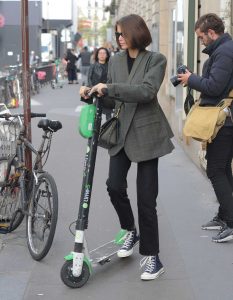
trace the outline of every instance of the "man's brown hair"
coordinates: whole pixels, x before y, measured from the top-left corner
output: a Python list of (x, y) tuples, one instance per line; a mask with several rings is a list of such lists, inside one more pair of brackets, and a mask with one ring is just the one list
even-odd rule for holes
[(202, 32), (207, 33), (209, 29), (214, 30), (216, 34), (223, 34), (225, 29), (224, 23), (223, 23), (222, 19), (215, 14), (213, 13), (209, 13), (202, 16), (196, 21), (195, 26), (195, 32), (198, 28)]
[[(122, 33), (129, 47), (133, 49), (137, 49), (144, 50), (152, 41), (151, 35), (149, 30), (144, 20), (138, 15), (134, 14), (130, 14), (130, 15), (125, 16), (120, 19), (116, 22), (115, 29), (116, 32), (117, 30), (117, 26), (118, 24), (121, 28)], [(120, 47), (119, 40), (117, 37), (116, 41), (119, 47)]]

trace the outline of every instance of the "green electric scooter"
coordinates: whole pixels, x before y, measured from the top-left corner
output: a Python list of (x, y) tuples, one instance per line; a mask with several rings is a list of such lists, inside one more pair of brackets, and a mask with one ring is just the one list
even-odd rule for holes
[(85, 237), (85, 231), (88, 226), (88, 218), (94, 172), (97, 150), (99, 133), (100, 131), (102, 115), (102, 107), (101, 98), (93, 97), (93, 104), (87, 105), (84, 106), (81, 112), (80, 119), (79, 131), (82, 136), (88, 139), (87, 149), (85, 157), (84, 165), (83, 180), (80, 200), (78, 216), (76, 223), (74, 251), (65, 257), (65, 262), (61, 270), (61, 278), (64, 284), (72, 288), (80, 288), (87, 282), (94, 266), (99, 265), (103, 265), (108, 262), (110, 262), (112, 257), (115, 255), (122, 245), (127, 234), (127, 230), (120, 230), (112, 241), (106, 243), (89, 252), (88, 249)]

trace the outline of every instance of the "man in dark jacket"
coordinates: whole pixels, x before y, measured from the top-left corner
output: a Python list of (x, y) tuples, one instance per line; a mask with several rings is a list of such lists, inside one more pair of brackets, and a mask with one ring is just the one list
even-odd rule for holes
[[(200, 105), (205, 106), (215, 106), (223, 99), (227, 97), (229, 93), (233, 88), (233, 42), (231, 37), (228, 33), (224, 33), (225, 28), (222, 20), (217, 15), (210, 13), (199, 18), (195, 25), (195, 31), (202, 44), (207, 47), (202, 52), (210, 56), (203, 66), (203, 72), (201, 77), (188, 71), (184, 74), (178, 74), (178, 77), (182, 84), (187, 85), (191, 88), (201, 92), (201, 100)], [(214, 230), (220, 230), (218, 234), (211, 240), (215, 242), (225, 242), (233, 239), (233, 185), (231, 164), (233, 153), (233, 125), (230, 111), (224, 125), (220, 130), (213, 142), (207, 145), (206, 160), (207, 158), (207, 175), (211, 182), (215, 192), (219, 205), (218, 214), (210, 221), (206, 224), (202, 226), (202, 229)], [(233, 116), (233, 105), (231, 105), (231, 111)]]
[(90, 66), (91, 52), (89, 51), (87, 46), (85, 46), (82, 50), (77, 59), (81, 59), (81, 67), (82, 81), (82, 85), (88, 84), (87, 83), (87, 79), (88, 73)]

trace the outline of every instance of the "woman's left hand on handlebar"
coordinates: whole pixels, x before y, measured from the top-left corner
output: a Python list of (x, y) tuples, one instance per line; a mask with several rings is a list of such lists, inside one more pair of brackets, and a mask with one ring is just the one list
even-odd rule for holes
[(82, 86), (81, 85), (80, 90), (79, 92), (81, 97), (85, 99), (89, 99), (90, 98), (89, 94), (91, 89), (90, 87)]

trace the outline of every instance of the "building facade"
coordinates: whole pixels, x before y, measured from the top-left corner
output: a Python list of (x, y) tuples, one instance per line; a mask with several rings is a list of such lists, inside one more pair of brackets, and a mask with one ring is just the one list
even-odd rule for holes
[[(0, 27), (0, 68), (9, 65), (15, 65), (22, 60), (21, 54), (22, 50), (21, 25), (21, 1), (17, 0), (13, 1), (5, 0), (0, 2), (0, 14), (3, 21)], [(29, 45), (30, 51), (34, 51), (35, 55), (40, 56), (41, 50), (41, 43), (40, 39), (42, 23), (42, 5), (41, 1), (30, 0), (28, 3), (29, 21), (28, 19), (29, 27)]]
[(74, 46), (73, 39), (74, 41), (74, 35), (77, 31), (77, 28), (73, 27), (75, 26), (74, 22), (77, 18), (77, 0), (56, 1), (58, 0), (42, 0), (42, 21), (41, 48), (41, 57), (43, 62), (47, 62), (52, 61), (57, 57), (63, 57), (64, 53), (66, 53), (67, 48), (73, 48)]
[(106, 11), (106, 7), (110, 4), (110, 0), (88, 0), (86, 1), (79, 1), (78, 8), (79, 6), (78, 15), (78, 30), (82, 35), (82, 46), (88, 45), (89, 47), (93, 48), (101, 46), (106, 42), (107, 28), (107, 24), (109, 20), (109, 12)]
[[(161, 105), (171, 125), (177, 140), (196, 164), (205, 168), (205, 152), (202, 150), (199, 142), (185, 139), (182, 134), (185, 118), (183, 107), (184, 100), (187, 94), (187, 89), (180, 85), (174, 88), (169, 79), (176, 74), (177, 67), (183, 64), (188, 66), (194, 72), (201, 75), (202, 66), (207, 57), (201, 53), (203, 49), (200, 45), (195, 35), (194, 28), (195, 21), (203, 14), (212, 12), (218, 14), (224, 21), (227, 30), (231, 35), (233, 32), (233, 0), (146, 0), (148, 1), (133, 0), (129, 1), (125, 0), (115, 0), (115, 20), (125, 15), (133, 13), (138, 14), (144, 18), (151, 32), (153, 42), (150, 48), (154, 51), (159, 51), (165, 55), (168, 61), (165, 79), (161, 88), (159, 97)], [(194, 96), (195, 100), (199, 98), (199, 94), (195, 92)]]

